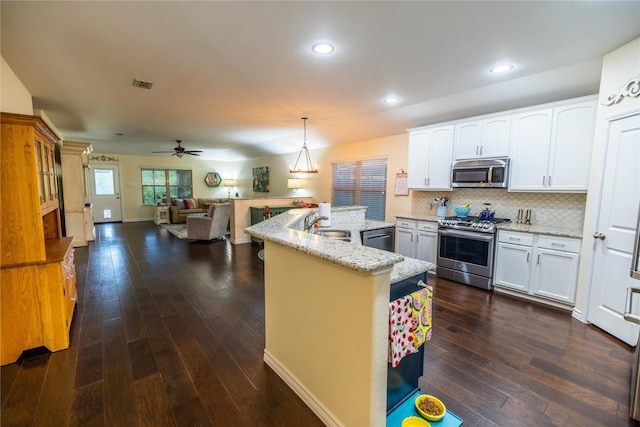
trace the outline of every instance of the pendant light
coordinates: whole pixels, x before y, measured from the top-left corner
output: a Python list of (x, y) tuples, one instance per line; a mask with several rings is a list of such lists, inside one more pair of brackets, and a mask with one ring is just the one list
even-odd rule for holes
[[(290, 173), (318, 173), (318, 170), (312, 166), (312, 164), (306, 142), (306, 124), (307, 116), (302, 118), (304, 125), (304, 141), (302, 149), (299, 154), (296, 162), (294, 167), (290, 169)], [(303, 160), (305, 164), (305, 168), (303, 170), (302, 165), (299, 165), (302, 156), (304, 156)]]

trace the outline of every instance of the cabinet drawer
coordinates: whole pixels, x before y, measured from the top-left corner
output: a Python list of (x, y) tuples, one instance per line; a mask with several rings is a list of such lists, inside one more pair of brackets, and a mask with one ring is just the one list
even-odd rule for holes
[(508, 231), (499, 231), (498, 238), (499, 242), (516, 244), (528, 246), (533, 246), (533, 242), (534, 236), (533, 234)]
[(417, 227), (418, 231), (437, 232), (438, 228), (438, 224), (433, 222), (419, 221), (418, 220)]
[(581, 240), (579, 239), (568, 238), (558, 237), (553, 236), (541, 235), (538, 241), (538, 247), (569, 252), (580, 253)]
[(411, 229), (416, 229), (416, 221), (403, 219), (397, 219), (396, 222), (396, 227), (400, 228)]

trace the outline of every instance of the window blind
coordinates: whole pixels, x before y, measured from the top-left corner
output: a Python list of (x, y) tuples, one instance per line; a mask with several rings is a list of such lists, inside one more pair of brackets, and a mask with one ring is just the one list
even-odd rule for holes
[(372, 159), (367, 160), (332, 163), (332, 205), (337, 206), (349, 206), (358, 205), (367, 206), (365, 218), (375, 220), (385, 220), (386, 214), (386, 193), (387, 159)]

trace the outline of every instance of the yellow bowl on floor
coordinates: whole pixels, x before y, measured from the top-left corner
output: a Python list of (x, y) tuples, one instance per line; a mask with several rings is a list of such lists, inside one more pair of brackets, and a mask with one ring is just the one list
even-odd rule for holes
[(401, 424), (401, 427), (430, 427), (432, 426), (428, 422), (421, 418), (414, 416), (410, 416), (405, 418), (404, 418)]
[(416, 398), (415, 402), (415, 406), (417, 410), (422, 416), (428, 420), (433, 421), (437, 421), (441, 420), (444, 416), (446, 412), (446, 407), (440, 400), (433, 396), (429, 395), (421, 395)]

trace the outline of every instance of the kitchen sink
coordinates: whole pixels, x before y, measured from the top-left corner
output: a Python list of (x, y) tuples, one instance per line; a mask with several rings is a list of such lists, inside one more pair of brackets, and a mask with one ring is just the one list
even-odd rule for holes
[(332, 238), (340, 240), (349, 241), (351, 240), (351, 231), (347, 230), (317, 230), (313, 233), (325, 237)]

